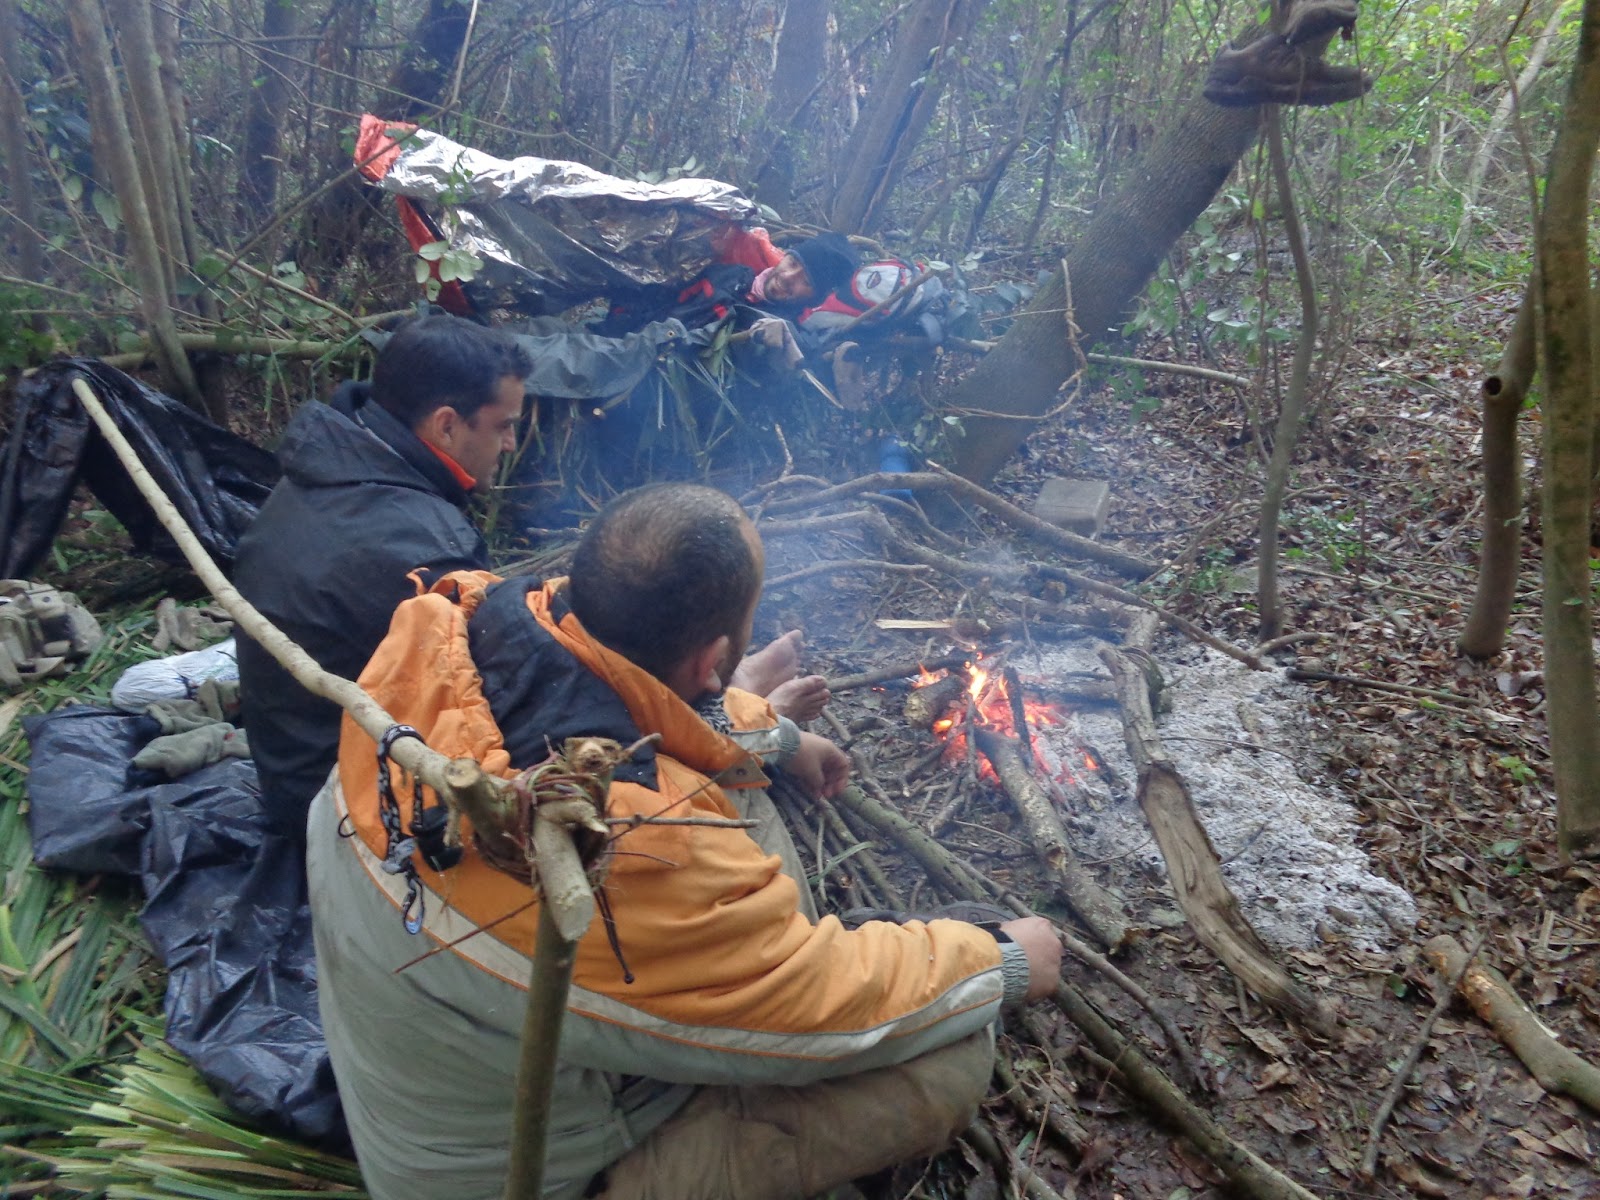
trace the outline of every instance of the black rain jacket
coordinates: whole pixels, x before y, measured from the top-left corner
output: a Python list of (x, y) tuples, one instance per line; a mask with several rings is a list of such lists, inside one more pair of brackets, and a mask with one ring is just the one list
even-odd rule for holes
[[(434, 452), (399, 421), (371, 401), (368, 384), (346, 383), (327, 404), (309, 403), (296, 414), (278, 450), (284, 475), (239, 543), (234, 582), (244, 597), (328, 671), (355, 680), (386, 633), (396, 607), (417, 591), (408, 574), (488, 568), (486, 544), (464, 510), (469, 496)], [(268, 815), (280, 832), (303, 840), (307, 808), (336, 762), (341, 714), (337, 704), (310, 695), (258, 645), (242, 634), (238, 638), (243, 715)]]

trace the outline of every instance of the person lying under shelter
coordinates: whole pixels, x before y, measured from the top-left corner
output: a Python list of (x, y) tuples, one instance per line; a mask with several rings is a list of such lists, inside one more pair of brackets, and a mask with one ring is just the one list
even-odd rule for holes
[[(848, 759), (813, 734), (760, 760), (697, 716), (696, 704), (721, 691), (750, 636), (765, 561), (757, 532), (734, 500), (708, 487), (662, 483), (620, 495), (595, 518), (577, 549), (570, 578), (542, 583), (459, 572), (403, 606), (360, 681), (376, 700), (445, 756), (472, 755), (499, 776), (542, 761), (567, 737), (598, 736), (631, 746), (646, 733), (661, 736), (615, 770), (609, 814), (752, 819), (753, 828), (643, 824), (617, 837), (602, 892), (610, 912), (579, 940), (555, 1080), (544, 1194), (552, 1200), (701, 1197), (710, 1200), (802, 1198), (942, 1148), (972, 1120), (991, 1075), (994, 1021), (1003, 1002), (1045, 997), (1059, 978), (1060, 944), (1041, 917), (982, 927), (957, 920), (868, 920), (855, 929), (816, 913), (793, 845), (765, 791), (765, 769), (787, 770), (810, 793), (836, 794), (848, 780)], [(497, 1198), (504, 1188), (519, 1039), (539, 910), (529, 885), (491, 868), (471, 845), (457, 865), (435, 871), (390, 836), (413, 822), (409, 787), (385, 797), (373, 741), (347, 720), (337, 770), (312, 806), (308, 858), (322, 1016), (338, 1085), (367, 1187), (377, 1200)], [(731, 689), (720, 708), (745, 735), (776, 729), (776, 716), (761, 698)]]

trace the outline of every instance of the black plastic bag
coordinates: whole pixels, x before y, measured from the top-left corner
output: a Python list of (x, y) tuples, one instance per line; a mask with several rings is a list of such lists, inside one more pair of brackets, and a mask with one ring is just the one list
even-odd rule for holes
[(328, 1149), (347, 1150), (348, 1142), (316, 1005), (315, 960), (302, 847), (268, 831), (253, 762), (230, 758), (156, 787), (127, 788), (132, 754), (160, 730), (151, 718), (83, 706), (69, 706), (23, 722), (32, 746), (28, 792), (35, 858), (44, 867), (139, 874), (147, 897), (141, 924), (169, 974), (165, 1004), (168, 1040), (233, 1109)]
[(121, 372), (89, 358), (51, 362), (20, 382), (15, 417), (0, 473), (0, 578), (27, 578), (51, 548), (80, 479), (129, 532), (138, 551), (181, 563), (182, 556), (73, 392), (72, 380), (80, 375), (88, 381), (146, 467), (206, 549), (225, 568), (232, 563), (236, 544), (281, 474), (275, 456)]

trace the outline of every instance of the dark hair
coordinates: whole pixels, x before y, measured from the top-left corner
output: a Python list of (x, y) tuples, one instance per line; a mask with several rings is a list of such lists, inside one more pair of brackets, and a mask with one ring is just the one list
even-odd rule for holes
[(571, 610), (593, 637), (661, 680), (695, 653), (725, 634), (734, 637), (760, 586), (756, 557), (746, 539), (744, 512), (730, 496), (707, 486), (661, 482), (626, 492), (612, 501), (592, 521), (576, 549), (568, 587)]
[(497, 386), (504, 377), (525, 378), (533, 368), (526, 349), (506, 334), (451, 315), (432, 315), (401, 325), (379, 352), (372, 377), (372, 399), (412, 430), (435, 410), (448, 405), (468, 420), (493, 400)]

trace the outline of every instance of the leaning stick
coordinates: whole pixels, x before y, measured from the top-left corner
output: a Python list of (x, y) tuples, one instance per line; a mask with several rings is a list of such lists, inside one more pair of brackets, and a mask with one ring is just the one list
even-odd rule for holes
[(1040, 785), (1023, 754), (1020, 741), (977, 726), (967, 732), (975, 737), (976, 746), (989, 760), (1028, 832), (1028, 840), (1043, 865), (1051, 872), (1062, 894), (1096, 939), (1114, 953), (1125, 944), (1131, 930), (1125, 911), (1115, 898), (1086, 872), (1073, 850), (1064, 825), (1048, 795)]
[(1448, 935), (1439, 935), (1423, 945), (1423, 953), (1440, 974), (1459, 979), (1457, 989), (1481, 1019), (1499, 1036), (1524, 1064), (1546, 1092), (1569, 1095), (1596, 1112), (1600, 1112), (1600, 1069), (1559, 1043), (1496, 970), (1481, 964), (1471, 964), (1467, 951)]
[[(274, 626), (231, 585), (148, 471), (87, 382), (75, 377), (72, 389), (164, 528), (171, 535), (202, 582), (238, 625), (310, 692), (339, 704), (376, 743), (397, 722), (354, 682), (324, 671), (310, 655)], [(534, 853), (544, 901), (540, 906), (540, 931), (533, 958), (527, 1028), (559, 1029), (574, 959), (571, 948), (589, 926), (595, 909), (594, 896), (569, 828), (545, 817), (533, 822)], [(510, 829), (514, 812), (506, 782), (485, 774), (474, 759), (450, 760), (412, 737), (395, 742), (391, 755), (401, 767), (432, 788), (453, 810), (466, 813), (476, 830), (504, 833)], [(541, 1189), (557, 1038), (552, 1035), (524, 1045), (513, 1118), (512, 1144), (533, 1147), (538, 1153), (525, 1154), (507, 1184), (507, 1200), (537, 1197)], [(524, 1087), (524, 1080), (543, 1081), (543, 1095)]]
[(1482, 945), (1485, 935), (1480, 935), (1463, 958), (1458, 969), (1448, 977), (1440, 976), (1435, 1005), (1419, 1028), (1404, 1059), (1396, 1070), (1370, 1125), (1368, 1138), (1360, 1168), (1362, 1177), (1371, 1179), (1375, 1172), (1381, 1135), (1422, 1055), (1436, 1022), (1452, 1001), (1466, 971)]

